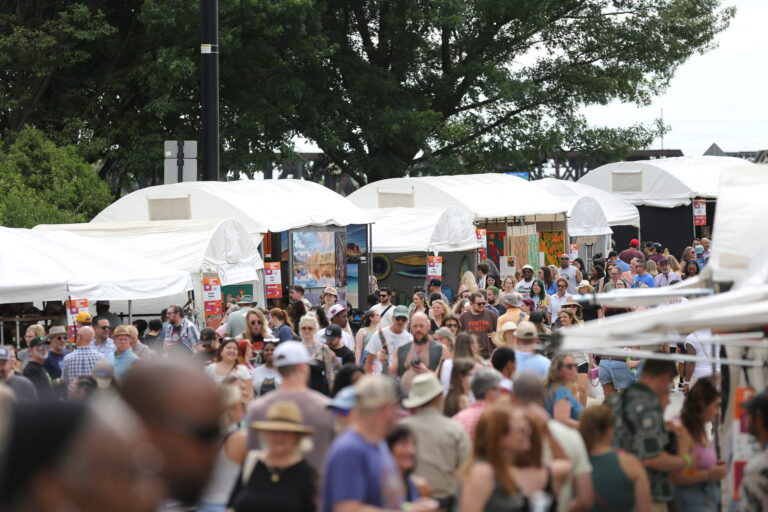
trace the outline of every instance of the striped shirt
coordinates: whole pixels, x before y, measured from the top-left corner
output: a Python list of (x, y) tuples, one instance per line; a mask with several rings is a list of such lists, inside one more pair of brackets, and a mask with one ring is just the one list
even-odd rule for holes
[(62, 379), (68, 384), (72, 382), (79, 377), (91, 374), (94, 366), (98, 361), (104, 358), (104, 355), (89, 345), (84, 347), (77, 347), (76, 350), (64, 357), (62, 365)]

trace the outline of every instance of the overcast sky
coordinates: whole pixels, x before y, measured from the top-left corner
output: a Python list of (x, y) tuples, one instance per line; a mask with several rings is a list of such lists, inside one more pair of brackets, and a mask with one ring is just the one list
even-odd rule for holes
[[(664, 147), (668, 149), (681, 149), (686, 156), (701, 155), (714, 141), (725, 151), (739, 151), (768, 149), (768, 49), (768, 0), (726, 0), (725, 5), (736, 5), (737, 12), (728, 29), (718, 36), (719, 47), (703, 55), (695, 55), (679, 67), (666, 93), (655, 100), (652, 106), (639, 109), (634, 105), (612, 104), (602, 107), (588, 107), (584, 112), (590, 122), (595, 125), (620, 126), (638, 122), (649, 123), (663, 112), (665, 124), (671, 125), (671, 132), (665, 136)], [(656, 140), (654, 149), (661, 147), (661, 140)]]

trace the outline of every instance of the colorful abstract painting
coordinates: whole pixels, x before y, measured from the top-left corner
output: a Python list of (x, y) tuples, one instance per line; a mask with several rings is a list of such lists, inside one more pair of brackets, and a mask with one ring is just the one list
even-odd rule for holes
[(511, 247), (512, 255), (515, 259), (515, 263), (518, 271), (525, 265), (530, 263), (529, 260), (529, 242), (528, 235), (523, 235), (521, 236), (515, 236), (511, 237)]
[(544, 253), (545, 265), (559, 265), (559, 256), (563, 253), (565, 246), (565, 235), (563, 231), (538, 232), (539, 242), (539, 251)]
[(534, 275), (537, 275), (538, 270), (539, 266), (539, 235), (536, 233), (527, 235), (528, 249), (528, 264), (532, 265), (534, 269)]
[(489, 232), (487, 235), (487, 255), (498, 267), (500, 264), (500, 258), (504, 252), (504, 243), (506, 236), (506, 232)]

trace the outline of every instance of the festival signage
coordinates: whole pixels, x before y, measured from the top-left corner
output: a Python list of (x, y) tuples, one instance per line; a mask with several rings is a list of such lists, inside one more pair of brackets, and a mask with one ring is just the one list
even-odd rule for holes
[(75, 299), (73, 300), (67, 300), (65, 304), (66, 305), (68, 334), (69, 342), (74, 343), (76, 338), (77, 328), (76, 330), (75, 319), (80, 312), (89, 312), (89, 304), (87, 299)]
[(707, 226), (706, 200), (693, 200), (693, 206), (694, 226)]
[(442, 279), (442, 274), (443, 256), (428, 256), (427, 269), (427, 278), (429, 279), (433, 278)]
[(732, 441), (730, 458), (732, 462), (730, 478), (731, 498), (735, 504), (739, 499), (739, 490), (746, 465), (753, 458), (760, 453), (760, 446), (754, 437), (748, 433), (745, 404), (752, 398), (756, 392), (752, 387), (739, 387), (735, 389), (733, 413), (730, 435)]
[(266, 298), (282, 298), (281, 270), (281, 264), (278, 262), (266, 262), (264, 270), (265, 272)]
[(476, 229), (476, 234), (479, 246), (478, 250), (478, 254), (479, 260), (483, 260), (487, 259), (487, 229)]
[(203, 294), (204, 316), (206, 327), (217, 328), (222, 320), (223, 314), (223, 310), (221, 298), (222, 296), (221, 283), (219, 277), (204, 277), (202, 281), (203, 287)]

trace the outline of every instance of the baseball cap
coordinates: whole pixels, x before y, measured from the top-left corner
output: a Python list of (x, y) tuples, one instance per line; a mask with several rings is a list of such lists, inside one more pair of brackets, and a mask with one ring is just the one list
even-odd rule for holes
[(525, 270), (528, 269), (532, 271), (535, 269), (529, 264), (527, 264), (523, 266), (521, 270)]
[(440, 279), (436, 278), (432, 278), (429, 282), (429, 285), (427, 285), (431, 287), (434, 286), (442, 286), (442, 283)]
[(274, 364), (278, 368), (286, 366), (292, 366), (304, 363), (308, 363), (310, 359), (309, 354), (306, 348), (302, 343), (294, 341), (287, 341), (278, 345), (273, 355)]
[(81, 311), (75, 316), (75, 321), (81, 323), (87, 323), (92, 322), (92, 315), (87, 311)]
[(344, 305), (338, 304), (336, 304), (329, 308), (327, 313), (327, 317), (329, 320), (339, 313), (345, 310), (346, 309)]
[(29, 348), (32, 348), (37, 347), (41, 345), (50, 345), (50, 341), (45, 338), (41, 337), (35, 337), (29, 344)]
[(393, 314), (393, 318), (403, 317), (407, 319), (409, 316), (408, 308), (402, 305), (399, 305), (394, 308)]
[(114, 374), (114, 367), (112, 363), (104, 357), (103, 359), (97, 361), (92, 370), (92, 374), (96, 381), (99, 388), (104, 389), (110, 387)]
[(538, 332), (534, 324), (528, 321), (523, 321), (518, 324), (515, 335), (518, 339), (528, 341), (532, 341), (538, 337)]
[(743, 405), (748, 413), (753, 415), (757, 413), (761, 415), (764, 420), (768, 419), (768, 391), (763, 391), (763, 392), (756, 394)]
[(100, 300), (95, 303), (98, 306), (110, 306), (110, 301), (106, 300)]
[(0, 346), (0, 360), (6, 360), (10, 359), (10, 355), (8, 347)]
[(355, 398), (356, 392), (354, 386), (351, 385), (341, 389), (326, 407), (333, 410), (342, 411), (350, 411), (355, 405)]
[(704, 252), (704, 247), (701, 245), (696, 245), (694, 249), (695, 250), (695, 254), (703, 254)]
[(641, 244), (640, 243), (638, 239), (631, 239), (629, 243), (630, 246), (633, 247), (637, 247)]
[(560, 256), (561, 259), (570, 259), (570, 255), (566, 253), (562, 253)]
[(667, 265), (669, 264), (669, 260), (667, 258), (663, 258), (658, 261), (659, 265)]
[(213, 328), (207, 327), (200, 331), (200, 335), (199, 336), (201, 344), (206, 345), (210, 345), (217, 339), (217, 333)]
[(339, 326), (334, 324), (330, 324), (325, 330), (323, 335), (323, 339), (334, 339), (342, 337), (342, 331)]

